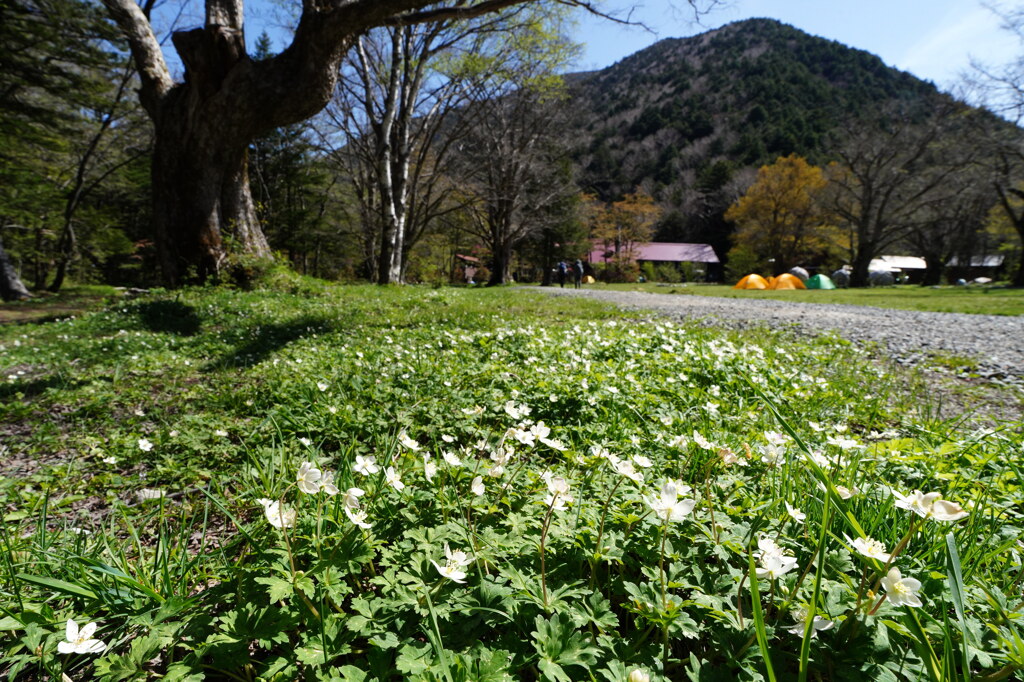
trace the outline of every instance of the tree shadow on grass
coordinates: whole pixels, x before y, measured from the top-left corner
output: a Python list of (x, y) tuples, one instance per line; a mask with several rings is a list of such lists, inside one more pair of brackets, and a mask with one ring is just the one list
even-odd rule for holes
[(47, 389), (56, 388), (71, 390), (84, 384), (84, 381), (70, 381), (65, 377), (54, 375), (50, 375), (27, 380), (4, 383), (0, 383), (0, 403), (10, 400), (32, 398), (44, 393)]
[(140, 303), (137, 307), (139, 317), (145, 327), (151, 331), (175, 334), (181, 336), (193, 336), (200, 330), (200, 318), (193, 307), (175, 300), (158, 300)]
[(292, 343), (310, 335), (330, 333), (336, 329), (337, 321), (324, 317), (306, 316), (286, 322), (259, 326), (254, 328), (250, 337), (247, 341), (238, 345), (218, 358), (212, 360), (204, 366), (203, 371), (214, 371), (228, 368), (253, 366), (261, 363), (273, 354)]

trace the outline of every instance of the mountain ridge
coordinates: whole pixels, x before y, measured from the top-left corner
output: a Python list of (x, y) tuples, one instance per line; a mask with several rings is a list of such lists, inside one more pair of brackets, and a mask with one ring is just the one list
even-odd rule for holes
[(694, 36), (663, 39), (603, 69), (569, 74), (565, 77), (575, 115), (578, 139), (574, 151), (581, 187), (608, 202), (640, 186), (652, 194), (665, 211), (657, 232), (657, 239), (708, 242), (724, 253), (729, 227), (720, 216), (759, 167), (794, 152), (819, 165), (832, 159), (829, 148), (844, 138), (853, 119), (880, 119), (888, 109), (916, 111), (922, 115), (952, 97), (939, 91), (934, 84), (885, 64), (876, 54), (816, 36), (774, 19), (754, 18), (730, 23)]

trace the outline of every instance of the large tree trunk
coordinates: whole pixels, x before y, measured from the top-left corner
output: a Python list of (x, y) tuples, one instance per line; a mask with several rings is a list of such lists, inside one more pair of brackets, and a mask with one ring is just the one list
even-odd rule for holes
[(4, 301), (23, 300), (31, 298), (31, 294), (21, 281), (15, 269), (11, 263), (3, 247), (2, 240), (0, 240), (0, 297)]
[(525, 0), (497, 0), (467, 5), (461, 1), (434, 6), (433, 0), (305, 1), (291, 44), (277, 56), (254, 63), (245, 52), (243, 0), (205, 0), (204, 27), (173, 34), (173, 42), (185, 68), (185, 83), (174, 83), (147, 15), (155, 1), (146, 0), (141, 8), (134, 0), (101, 0), (128, 40), (141, 83), (140, 100), (155, 124), (156, 139), (153, 163), (154, 230), (164, 277), (169, 285), (218, 275), (230, 249), (261, 257), (270, 253), (256, 219), (246, 173), (247, 144), (274, 128), (303, 121), (325, 108), (336, 82), (339, 62), (359, 34), (376, 26), (472, 18)]
[(870, 281), (870, 275), (869, 270), (870, 262), (873, 256), (873, 250), (869, 249), (864, 245), (860, 245), (852, 264), (852, 271), (850, 275), (850, 287), (865, 287), (869, 285)]
[(180, 114), (167, 116), (168, 125), (158, 128), (152, 165), (153, 225), (161, 267), (166, 284), (172, 287), (191, 280), (203, 281), (219, 275), (229, 253), (225, 241), (230, 241), (233, 252), (260, 258), (270, 257), (270, 249), (258, 222), (248, 180), (247, 163), (247, 142), (240, 141), (227, 145), (208, 117), (199, 117), (190, 106)]

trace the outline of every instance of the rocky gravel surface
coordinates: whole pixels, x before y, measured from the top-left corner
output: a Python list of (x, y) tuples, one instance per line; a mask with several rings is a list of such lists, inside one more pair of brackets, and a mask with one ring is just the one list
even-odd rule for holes
[[(929, 365), (943, 365), (942, 358), (971, 358), (975, 365), (968, 369), (973, 375), (996, 382), (1024, 386), (1024, 316), (1003, 316), (909, 311), (863, 306), (788, 302), (779, 300), (724, 298), (696, 295), (684, 295), (583, 289), (539, 288), (549, 295), (583, 296), (608, 302), (627, 309), (648, 310), (677, 318), (702, 321), (707, 324), (739, 329), (762, 325), (807, 334), (819, 334), (833, 331), (856, 344), (875, 342), (901, 364), (911, 365), (930, 360)], [(945, 366), (954, 367), (957, 362), (946, 362)]]

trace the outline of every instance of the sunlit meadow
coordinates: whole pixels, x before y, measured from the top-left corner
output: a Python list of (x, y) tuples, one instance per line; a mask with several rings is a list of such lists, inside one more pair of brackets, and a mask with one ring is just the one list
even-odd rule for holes
[(0, 671), (10, 679), (133, 680), (629, 680), (1015, 680), (1024, 664), (1022, 425), (936, 420), (913, 380), (838, 338), (800, 340), (769, 331), (727, 332), (623, 315), (579, 300), (548, 300), (524, 291), (334, 288), (305, 283), (297, 293), (190, 290), (123, 302), (79, 319), (0, 329), (3, 524)]

